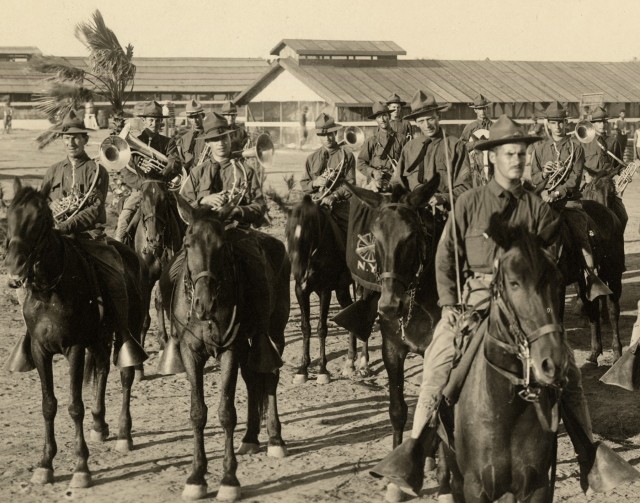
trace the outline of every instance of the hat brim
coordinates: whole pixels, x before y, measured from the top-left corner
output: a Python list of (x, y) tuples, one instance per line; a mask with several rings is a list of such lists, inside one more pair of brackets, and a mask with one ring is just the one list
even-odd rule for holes
[(377, 112), (366, 117), (370, 120), (374, 120), (377, 117), (384, 114), (390, 114), (390, 111), (381, 111)]
[(573, 117), (567, 116), (562, 117), (560, 116), (546, 116), (546, 115), (542, 117), (549, 121), (560, 121), (573, 119)]
[(87, 134), (94, 131), (95, 130), (90, 129), (74, 127), (71, 127), (65, 130), (61, 127), (54, 129), (54, 132), (61, 134)]
[(196, 116), (196, 115), (205, 114), (204, 110), (197, 110), (193, 111), (186, 111), (185, 113), (187, 117)]
[(203, 134), (201, 137), (204, 141), (223, 137), (231, 134), (237, 130), (235, 129), (230, 129), (232, 130), (228, 130), (221, 133), (217, 131)]
[(152, 118), (169, 118), (170, 116), (161, 115), (153, 114), (147, 114), (141, 113), (143, 114), (137, 114), (136, 117), (143, 118), (149, 117)]
[(404, 116), (404, 118), (408, 120), (411, 119), (415, 119), (421, 116), (429, 114), (437, 111), (441, 111), (446, 109), (450, 106), (447, 104), (442, 105), (438, 105), (430, 107), (426, 107), (411, 113)]
[(477, 141), (474, 145), (474, 150), (479, 150), (481, 151), (488, 150), (497, 146), (506, 144), (523, 143), (527, 145), (535, 143), (544, 139), (543, 137), (537, 136), (514, 136), (493, 140), (481, 140)]
[(329, 133), (335, 132), (342, 128), (343, 126), (339, 124), (335, 124), (335, 125), (329, 128), (323, 129), (317, 129), (316, 127), (315, 131), (317, 136), (324, 136), (328, 134)]
[(393, 104), (397, 104), (401, 106), (405, 106), (407, 103), (404, 101), (388, 101), (384, 103), (388, 105)]
[(473, 109), (478, 109), (489, 108), (487, 107), (493, 103), (491, 102), (487, 102), (484, 104), (478, 105), (474, 104), (470, 104), (469, 107)]

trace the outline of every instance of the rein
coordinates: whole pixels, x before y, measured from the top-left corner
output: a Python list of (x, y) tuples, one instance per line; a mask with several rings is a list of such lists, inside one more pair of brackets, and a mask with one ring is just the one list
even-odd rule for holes
[[(43, 232), (31, 251), (27, 257), (24, 276), (17, 279), (18, 284), (22, 287), (31, 289), (35, 291), (44, 292), (50, 292), (58, 286), (66, 270), (66, 261), (63, 256), (61, 272), (48, 284), (42, 283), (36, 281), (37, 269), (41, 262), (43, 253), (48, 247), (49, 239), (52, 233)], [(18, 243), (23, 241), (22, 238), (14, 236), (9, 241), (7, 245), (7, 250), (12, 243)]]
[(541, 387), (532, 383), (531, 374), (532, 361), (530, 353), (530, 346), (539, 339), (550, 334), (564, 331), (560, 324), (546, 324), (529, 333), (525, 333), (520, 324), (509, 301), (504, 294), (504, 279), (500, 269), (500, 262), (491, 285), (492, 299), (492, 306), (496, 306), (499, 314), (503, 316), (507, 323), (506, 327), (499, 323), (497, 324), (499, 328), (507, 328), (499, 332), (508, 339), (504, 342), (493, 335), (489, 329), (488, 333), (489, 341), (517, 358), (522, 364), (522, 376), (499, 367), (490, 361), (485, 355), (485, 359), (489, 367), (504, 377), (515, 386), (523, 387), (517, 394), (525, 401), (538, 403), (541, 391)]
[[(218, 343), (214, 342), (213, 344), (216, 349), (223, 349), (227, 348), (235, 341), (239, 327), (239, 323), (236, 324), (238, 291), (237, 271), (235, 261), (231, 259), (232, 267), (232, 280), (235, 285), (235, 296), (231, 319), (222, 337), (222, 342)], [(187, 316), (187, 323), (191, 319), (194, 307), (194, 298), (195, 286), (200, 279), (207, 278), (216, 281), (216, 276), (209, 270), (205, 270), (192, 277), (191, 271), (189, 270), (187, 257), (185, 256), (184, 268), (185, 272), (184, 277), (184, 291), (189, 304), (189, 308)], [(221, 281), (217, 281), (216, 286), (215, 297), (217, 297), (221, 291), (223, 286)], [(225, 245), (224, 252), (226, 257), (232, 256), (229, 252), (228, 245)], [(211, 333), (212, 331), (212, 322), (209, 320), (209, 327)]]
[[(168, 210), (166, 206), (162, 216), (165, 218), (159, 218), (159, 215), (155, 212), (146, 216), (142, 210), (142, 204), (140, 210), (141, 212), (141, 221), (145, 235), (145, 244), (141, 252), (144, 254), (156, 255), (157, 251), (166, 249), (165, 242), (165, 234), (167, 231), (169, 224)], [(158, 233), (159, 242), (157, 246), (149, 240), (147, 224), (148, 221), (156, 221), (163, 225), (163, 231)], [(154, 183), (154, 184), (166, 186), (167, 184), (164, 182), (156, 180), (145, 180), (141, 183), (144, 185)], [(159, 227), (156, 223), (156, 231)]]

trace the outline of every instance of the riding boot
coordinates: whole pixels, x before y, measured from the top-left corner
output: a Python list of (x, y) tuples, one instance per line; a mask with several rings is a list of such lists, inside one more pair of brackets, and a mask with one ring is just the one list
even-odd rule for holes
[(640, 474), (620, 456), (604, 444), (600, 442), (594, 442), (589, 412), (581, 383), (581, 376), (573, 358), (571, 350), (567, 349), (571, 352), (569, 365), (568, 382), (561, 399), (561, 414), (567, 432), (576, 451), (580, 470), (581, 487), (584, 491), (605, 492), (623, 483), (627, 483), (640, 478)]

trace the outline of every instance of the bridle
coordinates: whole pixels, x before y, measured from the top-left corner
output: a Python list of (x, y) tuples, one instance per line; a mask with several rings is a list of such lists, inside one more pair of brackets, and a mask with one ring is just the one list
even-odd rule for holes
[[(399, 326), (398, 330), (401, 334), (402, 340), (405, 340), (405, 329), (411, 320), (415, 303), (416, 292), (419, 287), (424, 272), (435, 258), (434, 250), (436, 242), (436, 234), (435, 229), (429, 233), (419, 209), (404, 203), (385, 203), (380, 208), (380, 212), (386, 209), (396, 210), (402, 208), (409, 210), (410, 213), (415, 214), (418, 222), (417, 227), (418, 240), (420, 245), (420, 252), (418, 268), (414, 275), (401, 274), (394, 271), (381, 271), (378, 263), (376, 273), (378, 284), (387, 279), (395, 281), (401, 284), (405, 291), (405, 295), (409, 296), (409, 302), (406, 314), (399, 319)], [(431, 242), (431, 248), (427, 247), (430, 240)]]
[[(145, 235), (145, 244), (142, 250), (143, 254), (157, 255), (157, 252), (162, 250), (165, 248), (164, 237), (169, 221), (168, 210), (168, 204), (166, 204), (164, 210), (160, 216), (155, 212), (148, 215), (145, 215), (142, 209), (142, 203), (141, 205), (140, 211), (141, 213), (141, 221)], [(156, 222), (156, 231), (162, 225), (163, 232), (158, 232), (158, 244), (154, 243), (149, 240), (148, 226), (147, 223), (151, 221)], [(166, 185), (165, 182), (154, 180), (145, 180), (141, 183), (146, 184), (150, 183)]]
[[(541, 338), (554, 333), (563, 333), (562, 325), (555, 323), (542, 325), (532, 332), (526, 333), (522, 328), (511, 303), (505, 295), (504, 276), (501, 267), (502, 260), (498, 259), (495, 269), (494, 277), (491, 283), (492, 306), (496, 307), (498, 316), (506, 320), (506, 325), (496, 320), (492, 316), (492, 321), (497, 321), (495, 328), (508, 342), (499, 339), (489, 330), (487, 340), (508, 353), (514, 355), (522, 364), (522, 376), (504, 369), (491, 362), (485, 352), (485, 360), (491, 368), (511, 382), (515, 386), (523, 387), (517, 394), (524, 400), (530, 402), (538, 402), (541, 390), (540, 385), (532, 382), (531, 374), (532, 360), (530, 353), (531, 345)], [(547, 307), (548, 312), (552, 309)], [(548, 384), (547, 387), (554, 387)]]

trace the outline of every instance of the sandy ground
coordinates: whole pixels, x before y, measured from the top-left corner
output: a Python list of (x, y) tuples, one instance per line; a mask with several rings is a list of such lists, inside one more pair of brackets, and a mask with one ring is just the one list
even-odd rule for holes
[[(58, 449), (54, 484), (35, 486), (28, 482), (43, 445), (40, 384), (36, 372), (17, 374), (0, 373), (0, 502), (41, 502), (69, 500), (111, 503), (136, 501), (177, 502), (190, 470), (193, 446), (189, 417), (189, 386), (184, 375), (162, 377), (155, 372), (159, 354), (153, 322), (147, 349), (151, 356), (144, 366), (148, 379), (134, 385), (132, 403), (134, 451), (124, 456), (115, 451), (115, 439), (89, 444), (94, 486), (88, 489), (69, 491), (67, 487), (74, 464), (72, 423), (68, 415), (67, 366), (59, 357), (54, 370), (59, 409), (56, 421)], [(328, 340), (329, 369), (334, 380), (326, 385), (317, 384), (314, 375), (306, 385), (294, 386), (292, 377), (301, 354), (300, 313), (294, 300), (286, 335), (287, 341), (279, 391), (279, 408), (290, 456), (283, 460), (268, 458), (264, 449), (257, 455), (239, 457), (238, 475), (245, 501), (268, 502), (383, 501), (384, 483), (370, 477), (367, 471), (392, 448), (388, 415), (388, 384), (380, 353), (381, 340), (378, 332), (371, 337), (371, 378), (355, 380), (339, 375), (346, 353), (347, 333), (333, 326)], [(637, 395), (603, 385), (597, 380), (612, 364), (609, 342), (598, 367), (584, 364), (589, 348), (588, 332), (570, 306), (566, 324), (568, 335), (582, 370), (596, 435), (636, 466), (640, 463), (640, 408)], [(47, 165), (62, 157), (61, 145), (53, 145), (44, 152), (33, 153), (32, 133), (18, 132), (9, 137), (0, 137), (0, 184), (10, 199), (10, 176), (19, 175), (34, 182)], [(636, 314), (636, 303), (640, 295), (640, 242), (638, 235), (640, 200), (637, 181), (629, 187), (624, 199), (631, 217), (627, 229), (627, 272), (624, 277), (621, 323), (623, 344), (628, 344)], [(209, 461), (209, 501), (215, 497), (221, 473), (222, 435), (216, 412), (219, 400), (216, 364), (210, 361), (205, 381), (209, 418), (206, 434), (206, 449)], [(586, 501), (580, 490), (574, 453), (566, 434), (560, 436), (556, 501)], [(4, 286), (0, 287), (0, 362), (4, 362), (23, 329), (22, 318), (13, 293)], [(294, 173), (298, 181), (306, 152), (280, 152), (276, 167), (269, 173), (266, 184), (283, 193), (285, 175)], [(421, 377), (422, 358), (411, 355), (406, 364), (406, 396), (412, 414)], [(113, 372), (107, 388), (107, 420), (115, 432), (120, 401), (119, 375)], [(623, 502), (640, 500), (640, 483), (593, 497), (589, 501)], [(236, 403), (240, 419), (235, 438), (237, 447), (243, 434), (246, 411), (246, 390), (240, 380)], [(435, 501), (436, 487), (433, 473), (428, 474), (420, 500)], [(272, 209), (273, 226), (269, 231), (282, 238), (284, 217)], [(0, 267), (0, 285), (6, 285), (6, 270)], [(317, 339), (312, 340), (312, 357), (317, 357)], [(100, 137), (92, 139), (90, 153), (96, 150)], [(88, 416), (92, 396), (84, 393)], [(611, 339), (605, 327), (605, 341)]]

